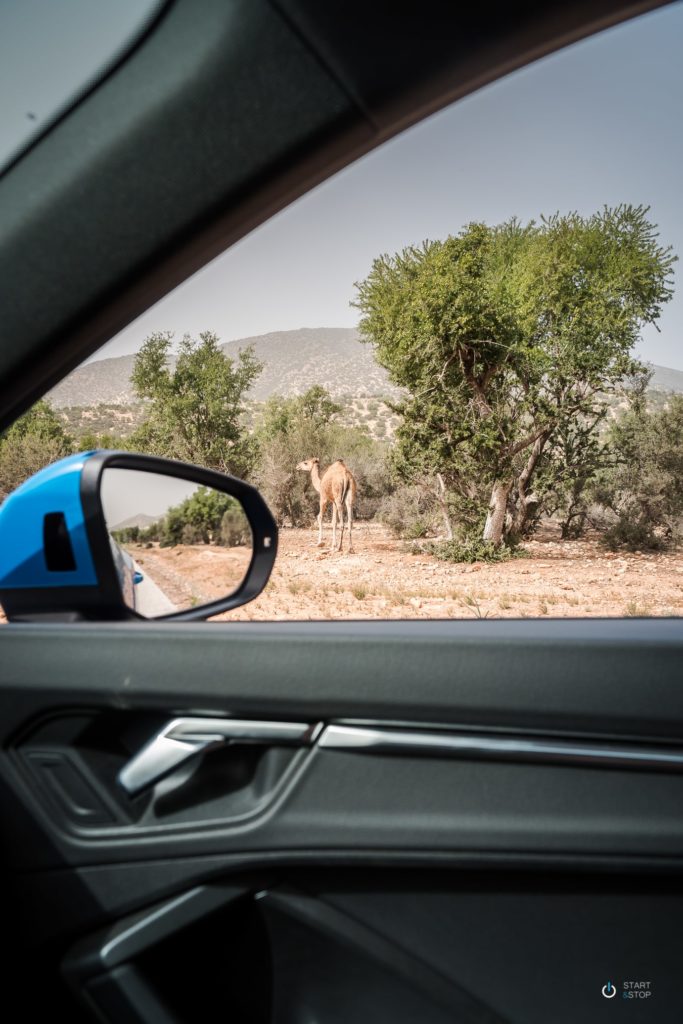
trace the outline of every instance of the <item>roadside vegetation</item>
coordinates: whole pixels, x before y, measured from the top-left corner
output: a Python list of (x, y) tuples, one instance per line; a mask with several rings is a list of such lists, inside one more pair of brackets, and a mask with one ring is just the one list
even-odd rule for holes
[(121, 545), (134, 544), (150, 547), (156, 542), (161, 547), (173, 547), (177, 545), (213, 544), (228, 547), (251, 545), (251, 530), (241, 506), (237, 500), (206, 487), (199, 487), (190, 497), (167, 511), (159, 520), (144, 527), (131, 526), (112, 531), (114, 537)]
[[(0, 437), (0, 499), (39, 468), (72, 452), (96, 447), (125, 448), (189, 461), (248, 479), (261, 489), (281, 528), (310, 527), (319, 505), (308, 474), (296, 471), (297, 463), (316, 456), (324, 466), (342, 457), (358, 482), (355, 518), (387, 529), (410, 550), (461, 563), (506, 561), (550, 523), (567, 544), (588, 536), (608, 550), (663, 551), (677, 546), (683, 526), (683, 396), (648, 396), (649, 370), (633, 356), (643, 327), (656, 323), (673, 293), (674, 254), (660, 244), (646, 207), (624, 205), (588, 216), (557, 215), (524, 225), (515, 218), (499, 225), (468, 224), (457, 235), (376, 258), (367, 277), (355, 286), (362, 336), (402, 397), (336, 401), (320, 384), (295, 397), (273, 397), (258, 405), (247, 397), (263, 368), (249, 348), (230, 359), (210, 330), (175, 345), (171, 331), (150, 335), (136, 357), (132, 381), (138, 404), (117, 415), (108, 406), (94, 407), (91, 416), (59, 415), (41, 401)], [(167, 546), (182, 543), (245, 543), (233, 508), (213, 508), (207, 495), (199, 492), (161, 522), (124, 540)]]

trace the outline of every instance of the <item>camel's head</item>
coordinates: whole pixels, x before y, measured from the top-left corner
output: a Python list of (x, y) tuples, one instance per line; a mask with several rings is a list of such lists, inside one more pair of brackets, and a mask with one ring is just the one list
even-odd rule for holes
[(296, 468), (301, 471), (310, 472), (315, 466), (319, 465), (319, 458), (310, 458), (312, 459), (305, 460), (298, 463)]

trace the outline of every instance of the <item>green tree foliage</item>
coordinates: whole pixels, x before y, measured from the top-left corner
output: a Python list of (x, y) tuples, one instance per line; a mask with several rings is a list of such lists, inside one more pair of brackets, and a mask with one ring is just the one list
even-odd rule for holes
[(50, 464), (72, 453), (73, 449), (73, 440), (66, 432), (59, 418), (50, 405), (44, 400), (37, 403), (0, 436), (0, 501), (29, 477)]
[(608, 412), (607, 406), (603, 405), (594, 415), (563, 420), (558, 426), (539, 464), (535, 487), (538, 503), (530, 518), (529, 527), (534, 526), (542, 514), (558, 518), (562, 539), (576, 539), (581, 537), (588, 521), (591, 501), (591, 486), (599, 472), (613, 463), (614, 455), (600, 428)]
[(319, 457), (322, 468), (342, 457), (357, 479), (358, 491), (355, 514), (362, 517), (374, 514), (380, 498), (391, 486), (387, 464), (387, 445), (372, 439), (366, 431), (357, 427), (347, 427), (334, 420), (342, 409), (322, 386), (315, 386), (301, 396), (291, 398), (273, 397), (266, 402), (256, 432), (259, 450), (256, 480), (280, 525), (307, 526), (317, 511), (318, 498), (306, 474), (295, 469), (299, 462), (312, 457)]
[(99, 449), (110, 450), (136, 450), (131, 447), (130, 438), (124, 438), (120, 436), (109, 433), (99, 434), (93, 432), (89, 432), (82, 435), (76, 442), (79, 450), (83, 451), (87, 451)]
[(564, 428), (573, 421), (589, 422), (598, 416), (606, 396), (623, 388), (623, 379), (646, 372), (631, 356), (642, 325), (655, 322), (671, 293), (672, 253), (661, 246), (644, 207), (620, 206), (584, 218), (572, 213), (522, 225), (515, 220), (493, 227), (478, 223), (468, 225), (459, 235), (376, 259), (367, 278), (356, 286), (361, 335), (374, 346), (377, 359), (409, 394), (400, 408), (404, 419), (398, 431), (395, 463), (398, 473), (407, 481), (442, 478), (461, 533), (474, 530), (494, 546), (523, 532), (539, 503), (531, 484)]
[(672, 395), (666, 408), (650, 412), (639, 405), (611, 425), (606, 444), (612, 455), (612, 464), (600, 474), (592, 489), (592, 497), (603, 511), (606, 543), (613, 548), (624, 547), (632, 549), (661, 548), (680, 539), (683, 529), (683, 396)]
[(161, 546), (174, 546), (178, 544), (221, 544), (223, 540), (222, 530), (226, 516), (241, 520), (243, 533), (242, 544), (250, 537), (249, 526), (239, 503), (234, 498), (209, 488), (201, 487), (182, 503), (168, 510), (161, 524), (159, 539)]
[(245, 395), (263, 368), (250, 348), (240, 351), (236, 359), (226, 356), (220, 347), (218, 337), (210, 332), (202, 332), (196, 341), (186, 335), (180, 344), (176, 360), (172, 361), (173, 334), (161, 331), (147, 338), (135, 360), (132, 381), (136, 394), (150, 405), (147, 421), (129, 438), (128, 446), (149, 453), (180, 459), (244, 477), (253, 465), (255, 450), (254, 442), (244, 431), (242, 423)]
[(163, 518), (145, 528), (134, 526), (115, 531), (113, 535), (119, 543), (138, 543), (159, 542), (161, 547), (171, 547), (181, 544), (213, 544), (227, 546), (251, 544), (251, 531), (245, 514), (238, 500), (211, 488), (199, 487), (190, 497), (168, 510)]

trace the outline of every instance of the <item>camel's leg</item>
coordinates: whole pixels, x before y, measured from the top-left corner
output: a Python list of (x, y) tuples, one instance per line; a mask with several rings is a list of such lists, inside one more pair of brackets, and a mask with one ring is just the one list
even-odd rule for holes
[(319, 514), (317, 518), (318, 524), (318, 537), (317, 546), (319, 547), (323, 546), (323, 521), (326, 503), (321, 500), (320, 505), (320, 509)]
[(349, 553), (353, 552), (352, 535), (352, 498), (351, 494), (348, 494), (346, 499), (347, 521), (349, 538), (348, 541), (348, 551)]
[(332, 536), (331, 551), (336, 551), (336, 542), (337, 520), (337, 504), (333, 500), (332, 505)]
[(341, 530), (340, 531), (340, 536), (339, 545), (337, 550), (341, 551), (343, 546), (344, 526), (344, 506), (342, 501), (339, 501), (338, 506), (338, 512)]

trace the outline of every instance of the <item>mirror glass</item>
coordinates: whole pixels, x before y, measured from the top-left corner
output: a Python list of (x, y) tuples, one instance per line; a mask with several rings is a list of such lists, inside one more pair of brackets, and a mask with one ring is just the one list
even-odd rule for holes
[(198, 606), (228, 596), (239, 588), (246, 576), (252, 553), (252, 534), (245, 512), (237, 499), (225, 493), (185, 480), (156, 473), (107, 467), (102, 475), (101, 500), (114, 560), (126, 603), (145, 617), (152, 618)]

